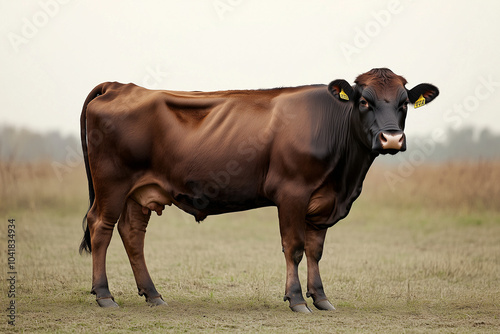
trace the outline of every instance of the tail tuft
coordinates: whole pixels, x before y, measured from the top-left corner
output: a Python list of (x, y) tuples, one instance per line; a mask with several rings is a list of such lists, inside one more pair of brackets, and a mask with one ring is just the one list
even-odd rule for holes
[(90, 254), (91, 252), (91, 246), (90, 231), (87, 224), (86, 223), (87, 215), (85, 215), (83, 222), (84, 232), (84, 236), (82, 240), (80, 245), (79, 250), (80, 255), (82, 255), (83, 252)]

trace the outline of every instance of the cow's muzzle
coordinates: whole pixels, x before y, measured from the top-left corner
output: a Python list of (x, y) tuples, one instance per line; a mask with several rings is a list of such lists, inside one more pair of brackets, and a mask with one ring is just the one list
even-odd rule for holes
[(393, 132), (381, 131), (377, 136), (374, 145), (374, 149), (378, 151), (383, 154), (389, 153), (390, 154), (394, 154), (400, 151), (405, 151), (406, 147), (405, 136), (403, 132)]

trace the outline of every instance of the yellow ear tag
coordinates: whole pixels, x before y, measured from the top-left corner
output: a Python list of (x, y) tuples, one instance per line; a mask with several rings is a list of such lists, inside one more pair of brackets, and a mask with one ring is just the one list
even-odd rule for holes
[(339, 94), (340, 98), (348, 101), (349, 99), (348, 95), (345, 93), (343, 89), (341, 89), (341, 92)]
[(420, 96), (417, 100), (414, 105), (414, 108), (418, 108), (424, 106), (425, 104), (425, 99), (422, 94), (421, 96), (420, 94)]

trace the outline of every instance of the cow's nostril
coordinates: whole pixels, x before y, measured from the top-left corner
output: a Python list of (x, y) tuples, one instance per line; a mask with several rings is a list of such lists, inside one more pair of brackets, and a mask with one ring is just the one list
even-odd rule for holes
[(383, 144), (387, 142), (387, 138), (383, 135), (385, 134), (381, 132), (379, 135), (379, 137), (382, 144), (383, 142)]

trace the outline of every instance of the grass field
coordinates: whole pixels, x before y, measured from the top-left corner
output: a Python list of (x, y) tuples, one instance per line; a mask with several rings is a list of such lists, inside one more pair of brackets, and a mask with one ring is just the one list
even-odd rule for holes
[[(91, 257), (78, 255), (78, 246), (82, 236), (81, 221), (88, 204), (86, 181), (83, 168), (65, 169), (62, 181), (58, 179), (50, 165), (0, 165), (0, 245), (2, 249), (1, 266), (1, 332), (83, 333), (88, 332), (124, 333), (133, 331), (142, 333), (163, 332), (362, 333), (491, 333), (500, 330), (500, 162), (423, 166), (401, 179), (394, 188), (388, 185), (387, 172), (378, 164), (369, 172), (362, 195), (347, 218), (329, 230), (321, 267), (326, 293), (338, 311), (332, 312), (316, 311), (311, 315), (293, 314), (284, 301), (285, 263), (282, 255), (275, 207), (211, 217), (198, 225), (191, 216), (169, 207), (162, 217), (152, 217), (146, 238), (146, 258), (152, 277), (169, 307), (150, 308), (137, 293), (131, 269), (119, 236), (116, 232), (108, 251), (108, 276), (112, 293), (121, 307), (113, 310), (99, 308), (89, 291), (91, 286)], [(8, 291), (7, 274), (7, 222), (9, 218), (16, 218), (16, 297), (17, 315), (15, 328), (7, 324)], [(300, 268), (303, 289), (306, 282), (305, 259)], [(397, 166), (391, 172), (398, 173)]]

